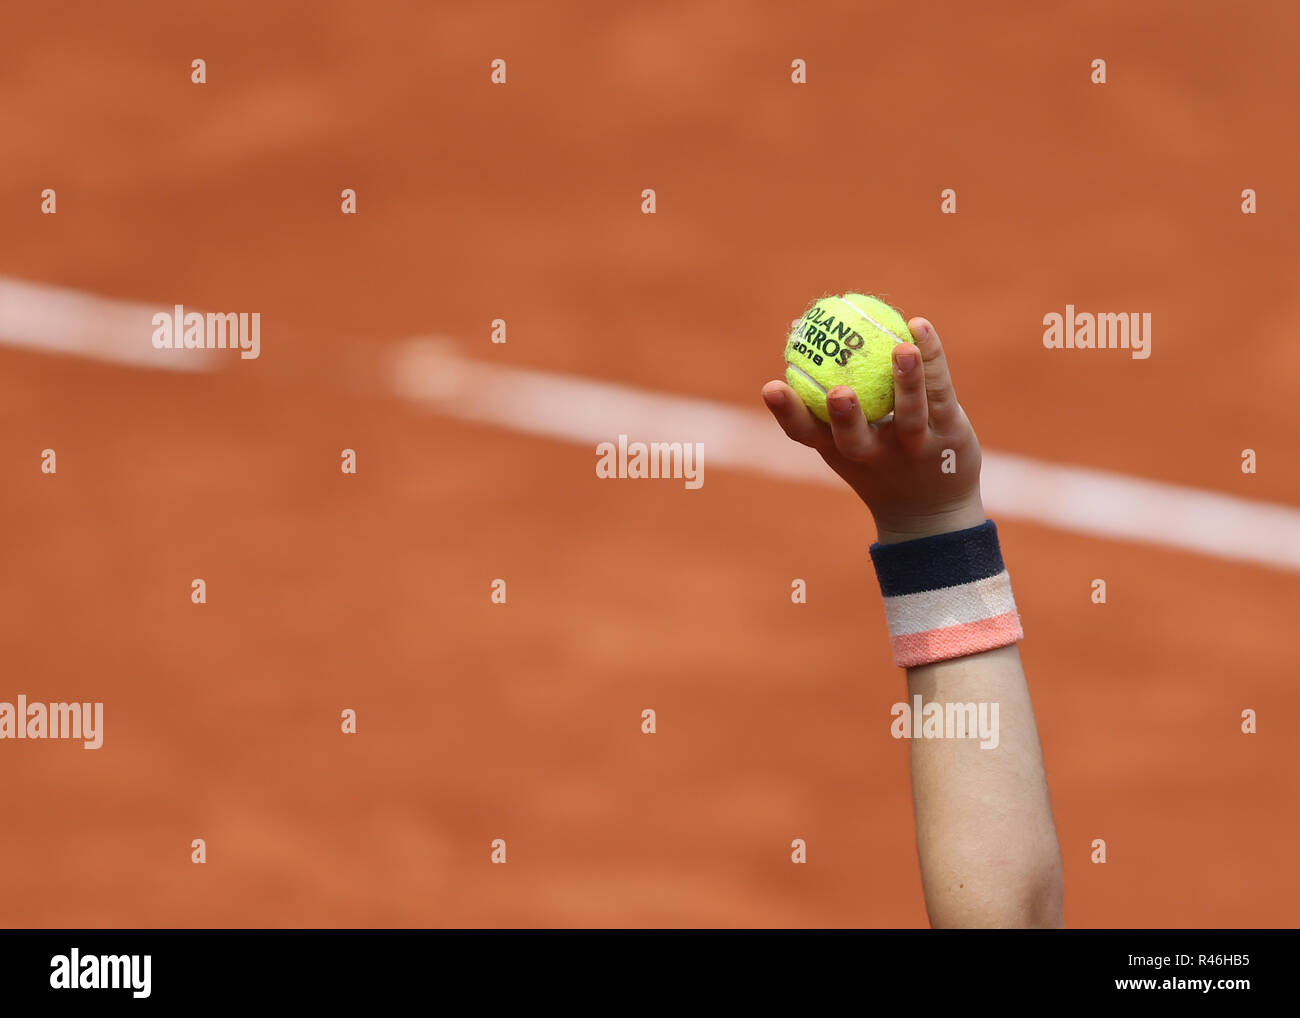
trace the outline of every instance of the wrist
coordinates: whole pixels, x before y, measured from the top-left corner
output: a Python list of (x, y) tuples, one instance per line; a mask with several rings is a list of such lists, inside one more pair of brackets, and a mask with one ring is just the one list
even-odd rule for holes
[(969, 497), (954, 505), (915, 512), (874, 516), (878, 543), (886, 545), (968, 529), (984, 523), (987, 518), (978, 489)]
[(1018, 642), (1024, 634), (1001, 551), (996, 526), (991, 520), (969, 528), (886, 545), (872, 544), (870, 553), (881, 589), (895, 661), (900, 667), (911, 668), (990, 650)]

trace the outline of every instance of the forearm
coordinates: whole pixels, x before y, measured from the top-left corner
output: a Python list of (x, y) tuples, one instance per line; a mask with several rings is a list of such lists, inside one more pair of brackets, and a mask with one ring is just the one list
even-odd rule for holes
[(928, 911), (933, 926), (1061, 926), (1061, 864), (1033, 710), (1016, 642), (1024, 634), (993, 524), (985, 522), (977, 494), (951, 519), (910, 519), (911, 534), (877, 524), (881, 541), (871, 550), (885, 599), (896, 663), (906, 667), (909, 693), (907, 714), (912, 726), (911, 767), (919, 854)]
[[(934, 926), (1062, 926), (1061, 864), (1033, 712), (1016, 645), (1023, 632), (993, 524), (986, 522), (979, 487), (981, 456), (974, 430), (956, 397), (942, 344), (931, 322), (916, 317), (907, 323), (914, 343), (898, 342), (893, 351), (894, 410), (891, 420), (869, 423), (854, 390), (841, 384), (825, 394), (829, 425), (816, 418), (789, 384), (775, 380), (763, 388), (765, 402), (789, 437), (815, 450), (870, 508), (879, 536), (871, 551), (885, 604), (895, 662), (908, 670), (909, 714), (920, 696), (922, 718), (906, 717), (912, 728), (911, 764), (919, 851), (927, 907)], [(997, 741), (956, 731), (959, 720), (967, 728), (971, 714), (953, 709), (960, 705), (984, 706), (986, 726), (996, 705)], [(932, 732), (935, 710), (941, 711), (941, 729)]]
[(1017, 647), (1012, 645), (908, 669), (909, 700), (919, 695), (923, 703), (997, 705), (996, 745), (984, 749), (979, 738), (923, 738), (911, 740), (911, 767), (918, 847), (927, 910), (934, 927), (1061, 927), (1063, 886), (1061, 863), (1033, 710)]

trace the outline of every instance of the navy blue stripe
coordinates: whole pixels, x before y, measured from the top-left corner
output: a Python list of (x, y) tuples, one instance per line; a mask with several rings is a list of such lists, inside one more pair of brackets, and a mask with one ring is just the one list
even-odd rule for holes
[(988, 578), (1002, 572), (1004, 566), (994, 521), (989, 520), (973, 528), (887, 545), (872, 543), (870, 550), (883, 596), (891, 597), (941, 589)]

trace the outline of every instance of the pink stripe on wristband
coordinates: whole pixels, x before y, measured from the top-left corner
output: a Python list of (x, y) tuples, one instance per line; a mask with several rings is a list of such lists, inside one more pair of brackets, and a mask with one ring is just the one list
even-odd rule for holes
[(1015, 643), (1025, 636), (1018, 613), (1011, 611), (987, 619), (891, 637), (895, 663), (902, 667), (913, 667), (980, 652)]

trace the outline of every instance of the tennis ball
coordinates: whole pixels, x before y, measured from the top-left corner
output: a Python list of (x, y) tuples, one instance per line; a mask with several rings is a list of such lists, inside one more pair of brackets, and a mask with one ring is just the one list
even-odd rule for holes
[(866, 419), (874, 421), (892, 412), (894, 401), (892, 350), (898, 342), (915, 342), (901, 313), (873, 296), (851, 293), (818, 299), (795, 325), (786, 343), (786, 381), (820, 420), (830, 422), (825, 399), (829, 390), (839, 385), (848, 385), (856, 392)]

